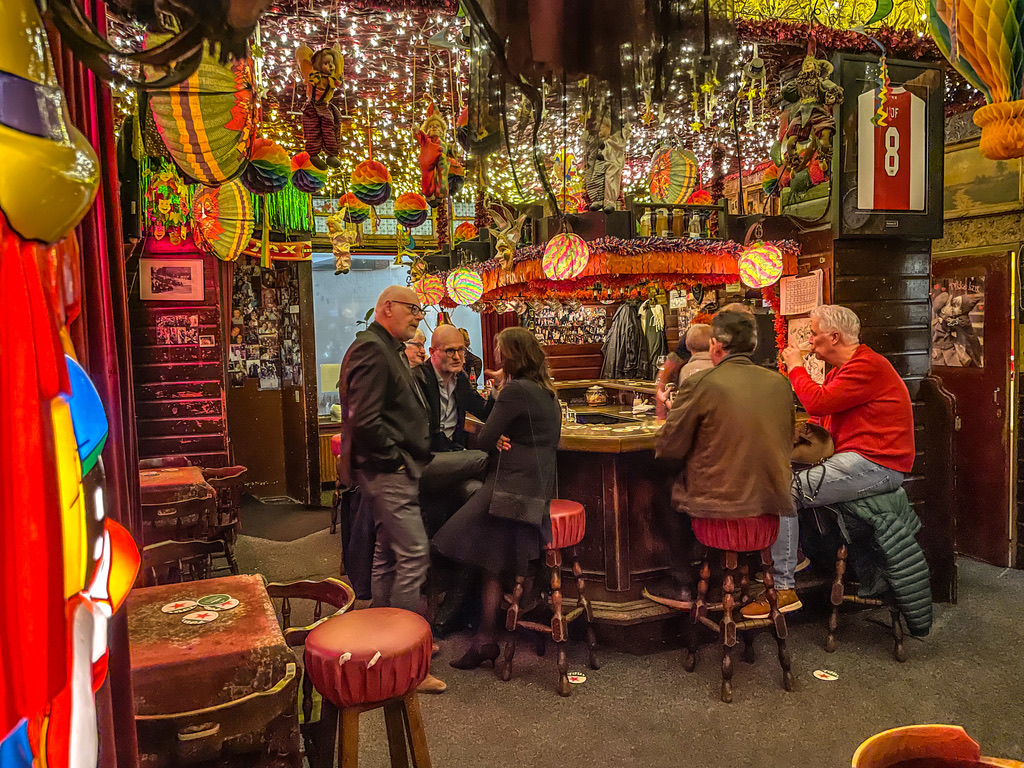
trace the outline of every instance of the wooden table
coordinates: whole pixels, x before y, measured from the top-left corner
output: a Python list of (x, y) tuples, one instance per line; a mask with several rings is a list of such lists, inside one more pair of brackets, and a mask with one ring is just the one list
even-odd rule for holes
[(145, 469), (139, 471), (141, 503), (147, 505), (165, 504), (215, 496), (214, 488), (206, 481), (200, 468), (188, 466)]
[[(141, 765), (147, 768), (185, 765), (231, 755), (246, 756), (239, 764), (299, 768), (300, 758), (296, 708), (298, 676), (295, 656), (286, 644), (261, 576), (242, 575), (132, 590), (127, 602), (133, 686)], [(222, 593), (240, 600), (238, 607), (217, 613), (197, 606), (187, 613), (163, 613), (162, 606)], [(216, 613), (215, 620), (194, 626), (181, 621), (193, 612)]]

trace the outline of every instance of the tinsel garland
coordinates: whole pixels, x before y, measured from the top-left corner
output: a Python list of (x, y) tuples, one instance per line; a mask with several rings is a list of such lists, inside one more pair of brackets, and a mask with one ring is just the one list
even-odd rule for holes
[[(753, 20), (749, 19), (736, 19), (736, 28), (739, 40), (749, 42), (805, 42), (812, 33), (809, 24), (789, 22), (776, 19)], [(916, 31), (909, 29), (894, 29), (882, 26), (871, 30), (871, 36), (878, 40), (891, 52), (899, 54), (901, 58), (920, 59), (939, 61), (943, 57), (929, 35), (920, 36)], [(815, 25), (813, 29), (813, 35), (819, 49), (823, 48), (832, 51), (877, 51), (877, 47), (865, 34)]]
[(649, 274), (645, 275), (597, 275), (562, 281), (539, 280), (501, 287), (484, 294), (482, 302), (491, 302), (542, 298), (546, 300), (624, 300), (646, 298), (648, 285), (655, 284), (666, 291), (688, 289), (695, 284), (710, 286), (723, 284), (736, 280), (736, 274), (719, 274), (691, 275), (684, 278), (676, 274)]
[(482, 192), (477, 197), (475, 203), (474, 224), (479, 232), (492, 225), (492, 219), (486, 208)]
[(404, 11), (412, 12), (427, 11), (431, 13), (439, 13), (447, 15), (453, 15), (459, 10), (459, 4), (457, 0), (347, 0), (343, 3), (323, 3), (324, 7), (330, 8), (343, 5), (347, 8), (396, 13)]
[[(270, 224), (272, 229), (310, 232), (314, 230), (311, 202), (311, 196), (296, 189), (290, 184), (280, 192), (266, 195), (266, 209)], [(261, 209), (260, 202), (256, 196), (252, 196), (255, 211)]]
[[(788, 327), (784, 316), (780, 312), (780, 297), (774, 285), (761, 289), (762, 300), (769, 306), (773, 313), (773, 322), (776, 334), (776, 346), (779, 353), (788, 345)], [(777, 363), (777, 367), (782, 374), (786, 375), (786, 368), (780, 353)]]

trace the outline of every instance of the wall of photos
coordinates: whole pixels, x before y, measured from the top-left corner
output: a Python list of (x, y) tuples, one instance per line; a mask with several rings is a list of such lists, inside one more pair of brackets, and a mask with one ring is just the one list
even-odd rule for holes
[(524, 326), (535, 334), (542, 345), (604, 343), (607, 327), (607, 308), (603, 306), (584, 306), (579, 304), (574, 306), (564, 305), (546, 305), (537, 309), (529, 308), (522, 319)]
[(299, 288), (297, 268), (294, 264), (281, 265), (274, 269), (264, 269), (257, 265), (235, 264), (229, 341), (228, 370), (229, 386), (242, 387), (247, 379), (257, 379), (261, 390), (275, 390), (283, 387), (302, 386), (299, 319)]

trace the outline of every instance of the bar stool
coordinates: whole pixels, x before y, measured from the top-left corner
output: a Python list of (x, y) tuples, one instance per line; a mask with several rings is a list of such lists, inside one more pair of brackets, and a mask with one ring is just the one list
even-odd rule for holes
[[(559, 672), (558, 694), (569, 697), (571, 691), (568, 676), (568, 665), (565, 647), (569, 623), (582, 616), (585, 620), (590, 667), (595, 670), (600, 668), (596, 654), (596, 640), (592, 624), (592, 613), (590, 603), (585, 596), (585, 586), (578, 558), (578, 546), (585, 534), (585, 509), (581, 503), (554, 498), (549, 505), (552, 528), (552, 541), (546, 547), (546, 565), (550, 571), (550, 593), (547, 601), (554, 614), (549, 625), (518, 618), (525, 579), (525, 574), (517, 575), (511, 604), (506, 614), (506, 629), (513, 634), (505, 647), (500, 676), (503, 681), (511, 680), (512, 663), (516, 650), (516, 628), (523, 627), (542, 633), (537, 655), (543, 655), (546, 635), (550, 634), (557, 646), (557, 664)], [(563, 613), (561, 587), (562, 549), (568, 549), (573, 574), (576, 580), (578, 595), (576, 606), (567, 613)]]
[[(722, 599), (723, 616), (717, 623), (706, 615), (707, 605), (705, 601), (710, 573), (708, 554), (703, 557), (696, 599), (690, 607), (691, 628), (689, 648), (685, 651), (684, 668), (689, 672), (695, 671), (697, 658), (697, 624), (701, 623), (719, 633), (723, 647), (721, 700), (726, 703), (732, 702), (732, 682), (733, 668), (731, 651), (736, 644), (737, 632), (741, 633), (744, 641), (743, 659), (749, 663), (755, 660), (750, 630), (772, 627), (776, 636), (783, 686), (788, 691), (794, 690), (790, 656), (786, 645), (787, 629), (784, 615), (778, 610), (778, 597), (771, 571), (772, 565), (771, 547), (778, 535), (779, 519), (777, 515), (767, 514), (755, 518), (726, 519), (692, 518), (693, 529), (698, 541), (705, 546), (722, 552), (723, 570)], [(738, 569), (740, 577), (741, 605), (748, 601), (748, 565), (738, 565), (738, 553), (760, 552), (764, 582), (770, 607), (770, 616), (766, 619), (734, 619), (733, 612), (735, 605), (735, 575)]]
[(839, 548), (837, 555), (834, 580), (831, 588), (830, 599), (832, 606), (828, 622), (825, 646), (826, 652), (833, 653), (837, 648), (836, 633), (839, 621), (839, 609), (843, 602), (875, 607), (886, 606), (890, 613), (891, 624), (890, 628), (893, 639), (893, 656), (897, 662), (904, 663), (907, 659), (904, 642), (905, 636), (902, 617), (891, 590), (879, 598), (863, 598), (853, 594), (847, 594), (845, 577), (848, 552), (847, 546), (844, 542)]
[(305, 670), (317, 691), (340, 710), (340, 735), (338, 747), (338, 768), (358, 768), (359, 715), (383, 707), (392, 768), (407, 767), (410, 752), (413, 768), (430, 768), (430, 761), (416, 689), (429, 672), (432, 647), (432, 637), (429, 624), (417, 613), (393, 608), (370, 608), (327, 619), (306, 636), (304, 654)]

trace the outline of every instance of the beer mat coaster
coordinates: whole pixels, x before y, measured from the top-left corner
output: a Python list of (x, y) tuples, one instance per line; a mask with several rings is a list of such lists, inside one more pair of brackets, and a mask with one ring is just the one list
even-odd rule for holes
[(587, 678), (585, 674), (581, 672), (569, 672), (567, 676), (570, 683), (575, 684), (580, 684), (585, 683)]
[(176, 614), (188, 612), (197, 606), (197, 602), (193, 600), (179, 600), (168, 604), (161, 607), (161, 611), (166, 614)]
[(820, 680), (827, 681), (834, 681), (838, 679), (839, 675), (835, 672), (830, 670), (818, 669), (813, 672), (814, 677)]
[(204, 610), (195, 612), (185, 615), (182, 619), (182, 623), (192, 625), (197, 625), (209, 623), (218, 617), (218, 613), (215, 611)]

